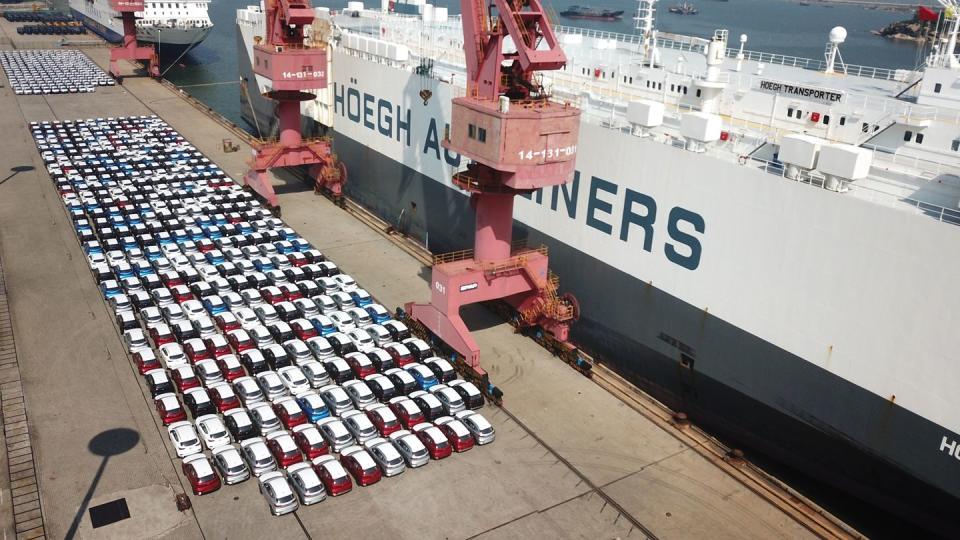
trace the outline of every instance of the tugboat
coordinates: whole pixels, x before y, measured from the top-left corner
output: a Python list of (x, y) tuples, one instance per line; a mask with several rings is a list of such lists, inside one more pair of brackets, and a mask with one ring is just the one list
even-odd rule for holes
[(560, 12), (560, 15), (568, 18), (577, 19), (605, 20), (609, 21), (618, 20), (622, 18), (624, 11), (622, 10), (617, 11), (605, 9), (599, 9), (586, 6), (575, 6), (569, 6), (566, 10)]
[(698, 9), (693, 5), (687, 2), (682, 2), (676, 6), (670, 7), (668, 12), (682, 15), (694, 15), (698, 14)]

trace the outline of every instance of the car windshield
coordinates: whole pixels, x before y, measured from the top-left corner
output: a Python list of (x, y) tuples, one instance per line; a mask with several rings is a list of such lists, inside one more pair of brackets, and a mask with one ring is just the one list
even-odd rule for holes
[(224, 438), (228, 435), (227, 434), (226, 432), (221, 430), (222, 431), (216, 431), (210, 434), (210, 437), (216, 439), (220, 438)]
[(210, 473), (200, 476), (198, 474), (198, 481), (202, 482), (206, 482), (211, 481), (214, 477), (212, 471), (208, 472)]
[(277, 497), (277, 501), (279, 503), (285, 504), (293, 501), (293, 494), (288, 494)]
[(198, 444), (198, 440), (195, 438), (191, 437), (182, 441), (182, 445), (187, 446), (192, 446)]

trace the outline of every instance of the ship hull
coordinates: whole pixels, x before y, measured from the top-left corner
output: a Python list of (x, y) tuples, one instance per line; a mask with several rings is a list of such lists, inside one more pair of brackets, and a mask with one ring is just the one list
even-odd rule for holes
[[(596, 206), (585, 208), (585, 199), (596, 203), (594, 188), (602, 185), (596, 178), (615, 178), (626, 170), (651, 176), (641, 188), (658, 200), (659, 212), (675, 214), (663, 201), (693, 199), (706, 214), (730, 212), (716, 197), (745, 213), (742, 202), (717, 189), (717, 182), (734, 181), (730, 191), (764, 199), (766, 190), (797, 189), (795, 196), (813, 208), (837, 204), (836, 196), (742, 169), (672, 147), (642, 143), (626, 134), (585, 123), (581, 125), (581, 151), (573, 190), (581, 198), (570, 207), (566, 192), (546, 192), (518, 201), (514, 237), (550, 247), (551, 268), (561, 277), (561, 289), (575, 293), (584, 313), (571, 332), (575, 341), (633, 383), (732, 444), (737, 445), (817, 479), (937, 534), (948, 536), (960, 523), (953, 510), (960, 501), (960, 480), (954, 456), (944, 452), (941, 442), (960, 440), (955, 432), (898, 404), (895, 394), (886, 398), (830, 371), (831, 359), (813, 361), (793, 353), (737, 323), (714, 315), (710, 307), (697, 306), (662, 285), (692, 270), (679, 256), (676, 268), (662, 274), (663, 263), (647, 258), (637, 271), (626, 272), (611, 263), (619, 254), (596, 255), (572, 242), (587, 230), (582, 221), (602, 229)], [(461, 164), (429, 142), (449, 119), (449, 90), (433, 81), (433, 96), (415, 130), (429, 134), (421, 139), (370, 118), (362, 104), (370, 95), (373, 112), (383, 101), (397, 110), (390, 125), (407, 118), (404, 108), (418, 111), (424, 80), (392, 80), (387, 73), (369, 74), (357, 59), (337, 52), (333, 62), (351, 76), (334, 77), (334, 150), (351, 172), (345, 193), (399, 230), (420, 240), (434, 253), (466, 248), (472, 244), (474, 219), (468, 200), (430, 160), (447, 161), (448, 171)], [(270, 125), (270, 107), (252, 91), (253, 108), (244, 106), (248, 121), (252, 110), (258, 112), (260, 125)], [(700, 178), (707, 169), (712, 173), (696, 195), (676, 183), (681, 179)], [(253, 80), (248, 47), (239, 36), (241, 76)], [(633, 254), (669, 250), (667, 245), (649, 246), (623, 244)], [(928, 225), (939, 241), (956, 232), (932, 222)], [(432, 115), (439, 128), (424, 131), (423, 124)], [(617, 166), (627, 154), (638, 168)], [(350, 84), (370, 85), (357, 91), (353, 103)], [(921, 218), (889, 214), (893, 221)], [(866, 215), (875, 208), (850, 208)], [(927, 223), (905, 222), (910, 227), (927, 227)], [(323, 129), (314, 123), (307, 132)], [(773, 292), (768, 302), (780, 302)], [(721, 280), (712, 287), (729, 286)]]
[[(212, 26), (182, 29), (167, 29), (155, 27), (138, 28), (137, 35), (138, 41), (148, 43), (159, 44), (161, 57), (165, 58), (169, 54), (180, 54), (200, 44), (209, 34), (212, 30)], [(117, 44), (122, 43), (122, 25), (118, 19), (111, 19), (110, 14), (84, 2), (84, 11), (71, 6), (71, 13), (77, 18), (83, 22), (84, 26), (110, 43)]]

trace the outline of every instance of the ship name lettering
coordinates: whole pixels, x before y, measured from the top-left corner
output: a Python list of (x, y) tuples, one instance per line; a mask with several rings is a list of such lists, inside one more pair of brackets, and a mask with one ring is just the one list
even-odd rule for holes
[(959, 460), (960, 460), (960, 444), (953, 440), (949, 440), (947, 436), (943, 436), (942, 441), (940, 445), (940, 451), (945, 452), (950, 455)]
[(366, 128), (403, 143), (409, 147), (411, 143), (412, 114), (410, 109), (405, 110), (399, 105), (394, 106), (389, 100), (379, 99), (368, 93), (361, 94), (358, 89), (334, 82), (334, 113), (347, 118), (354, 123), (361, 124)]
[[(652, 254), (656, 249), (658, 205), (655, 199), (650, 195), (627, 188), (622, 190), (616, 183), (592, 175), (587, 191), (586, 214), (584, 218), (586, 225), (607, 235), (616, 237), (624, 243), (638, 242), (640, 248)], [(698, 213), (676, 205), (667, 212), (666, 226), (667, 240), (662, 243), (663, 254), (672, 263), (689, 270), (696, 270), (699, 266), (703, 251), (701, 239), (706, 230), (704, 218)], [(580, 171), (575, 171), (572, 182), (552, 187), (549, 208), (555, 212), (562, 207), (568, 218), (577, 221), (580, 196)], [(522, 196), (543, 206), (543, 189)]]

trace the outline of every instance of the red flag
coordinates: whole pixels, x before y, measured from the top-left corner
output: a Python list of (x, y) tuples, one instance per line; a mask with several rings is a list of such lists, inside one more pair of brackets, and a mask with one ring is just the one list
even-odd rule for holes
[(919, 6), (917, 11), (917, 15), (920, 21), (937, 21), (939, 18), (939, 13), (933, 9), (923, 6)]

